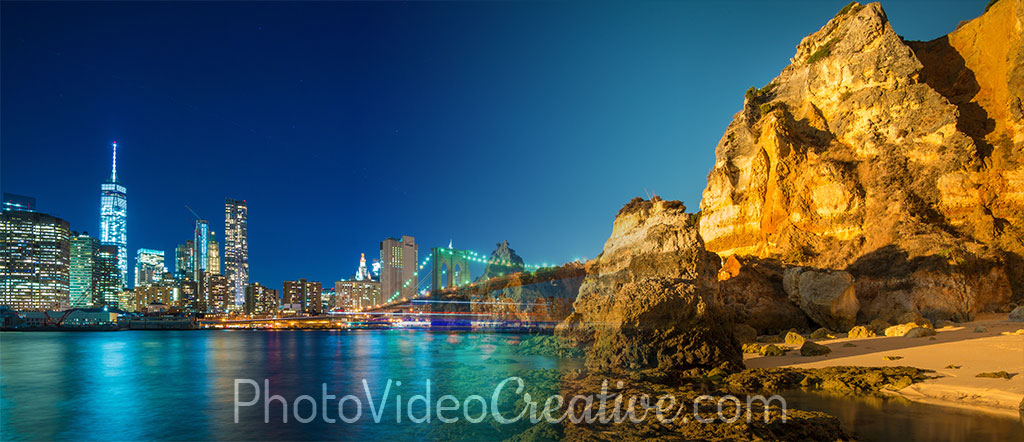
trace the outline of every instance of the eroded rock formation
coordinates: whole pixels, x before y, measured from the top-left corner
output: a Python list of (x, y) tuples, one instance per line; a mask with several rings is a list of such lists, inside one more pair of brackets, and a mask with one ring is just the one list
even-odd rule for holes
[[(722, 256), (742, 255), (747, 262), (770, 258), (784, 264), (848, 271), (859, 306), (857, 320), (890, 319), (911, 311), (934, 319), (962, 319), (1024, 297), (1024, 92), (1024, 7), (1021, 0), (1000, 0), (984, 15), (933, 42), (906, 42), (894, 32), (879, 4), (850, 4), (820, 30), (801, 41), (790, 65), (767, 86), (748, 91), (743, 110), (737, 113), (717, 147), (716, 160), (701, 202), (700, 232), (708, 248)], [(812, 316), (823, 327), (833, 325)]]
[(742, 367), (742, 354), (727, 314), (716, 300), (719, 257), (705, 250), (694, 218), (679, 201), (665, 201), (656, 197), (649, 201), (634, 199), (621, 210), (615, 220), (612, 233), (599, 257), (591, 264), (574, 305), (574, 312), (559, 327), (560, 334), (587, 346), (587, 367), (596, 370), (635, 369), (653, 369), (669, 371), (723, 367), (733, 369)]

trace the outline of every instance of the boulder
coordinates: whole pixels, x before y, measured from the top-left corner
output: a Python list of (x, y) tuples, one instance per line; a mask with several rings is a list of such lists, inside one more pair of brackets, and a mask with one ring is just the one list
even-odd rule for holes
[(1019, 306), (1009, 313), (1009, 319), (1013, 321), (1024, 321), (1024, 306)]
[(784, 356), (787, 350), (773, 344), (768, 344), (761, 348), (760, 354), (764, 356)]
[(831, 353), (831, 351), (829, 347), (815, 343), (810, 341), (806, 341), (801, 345), (800, 350), (800, 354), (803, 356), (816, 356), (825, 355)]
[(810, 338), (819, 340), (824, 339), (834, 339), (837, 335), (830, 330), (825, 328), (820, 328), (811, 333)]
[(848, 272), (834, 270), (820, 270), (801, 267), (793, 267), (785, 270), (783, 280), (783, 286), (791, 301), (798, 305), (815, 323), (831, 329), (848, 329), (854, 325), (860, 305), (854, 290), (854, 279)]
[(935, 336), (936, 332), (934, 329), (922, 327), (916, 327), (906, 332), (903, 336), (910, 338), (917, 338), (931, 336)]
[(914, 329), (919, 328), (931, 328), (931, 324), (924, 324), (913, 322), (907, 322), (909, 323), (900, 324), (889, 327), (884, 330), (884, 336), (890, 337), (895, 336), (899, 337), (904, 336), (909, 332)]
[(738, 342), (744, 344), (756, 342), (757, 338), (757, 330), (750, 326), (746, 324), (736, 324), (733, 329), (733, 330)]
[(799, 346), (803, 344), (806, 340), (803, 336), (795, 332), (791, 331), (786, 334), (785, 339), (784, 338), (786, 344), (794, 345)]
[(884, 335), (884, 330), (890, 326), (891, 324), (886, 321), (879, 319), (873, 319), (867, 326), (867, 328), (873, 331), (878, 335)]
[(848, 334), (848, 338), (866, 338), (873, 337), (877, 336), (876, 332), (872, 329), (868, 328), (864, 326), (856, 326), (851, 328)]

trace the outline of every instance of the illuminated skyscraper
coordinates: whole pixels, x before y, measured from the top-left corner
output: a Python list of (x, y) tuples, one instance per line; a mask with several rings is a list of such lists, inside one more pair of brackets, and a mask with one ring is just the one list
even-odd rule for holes
[(101, 209), (100, 244), (117, 246), (118, 266), (121, 287), (125, 287), (127, 283), (128, 259), (126, 243), (126, 219), (127, 215), (126, 204), (126, 189), (116, 178), (116, 155), (117, 145), (116, 140), (113, 144), (113, 154), (112, 173), (110, 179), (101, 185)]
[(137, 252), (134, 274), (134, 287), (144, 287), (160, 283), (162, 282), (163, 273), (165, 272), (164, 263), (165, 251), (141, 248)]
[(0, 215), (0, 306), (7, 306), (17, 310), (50, 310), (66, 308), (69, 304), (70, 231), (68, 221), (38, 212), (4, 211)]
[(383, 301), (389, 301), (392, 297), (399, 298), (411, 298), (416, 295), (418, 284), (417, 264), (418, 256), (418, 247), (415, 243), (414, 238), (410, 236), (402, 236), (401, 240), (388, 238), (380, 243), (380, 260), (382, 265), (381, 274), (381, 288)]
[(367, 268), (366, 263), (365, 254), (361, 253), (359, 266), (353, 278), (358, 281), (369, 280), (370, 278), (370, 274)]
[[(221, 275), (221, 260), (219, 244), (215, 239), (215, 232), (211, 231), (208, 248), (208, 268), (207, 270), (209, 275)], [(233, 295), (231, 301), (232, 304), (234, 302)]]
[(227, 198), (225, 205), (224, 255), (223, 264), (225, 274), (232, 283), (236, 305), (242, 305), (245, 300), (245, 290), (248, 285), (248, 276), (249, 272), (248, 261), (247, 228), (247, 205), (245, 200), (238, 200)]
[(208, 221), (201, 219), (196, 221), (196, 225), (194, 233), (193, 245), (194, 249), (192, 253), (193, 261), (194, 280), (200, 280), (200, 274), (208, 272), (209, 254), (209, 248), (210, 234)]
[(98, 256), (100, 244), (97, 239), (89, 236), (87, 232), (72, 236), (71, 241), (70, 274), (70, 303), (72, 308), (83, 308), (91, 306), (97, 290), (96, 284), (99, 274), (95, 262)]
[(96, 285), (97, 289), (94, 293), (93, 304), (96, 306), (106, 306), (117, 307), (119, 304), (119, 296), (122, 290), (120, 273), (119, 256), (119, 250), (117, 246), (109, 245), (101, 245), (95, 262), (96, 270), (98, 274)]
[(174, 277), (179, 280), (191, 279), (194, 275), (192, 254), (194, 249), (193, 240), (188, 240), (183, 244), (179, 244), (175, 250), (175, 268)]

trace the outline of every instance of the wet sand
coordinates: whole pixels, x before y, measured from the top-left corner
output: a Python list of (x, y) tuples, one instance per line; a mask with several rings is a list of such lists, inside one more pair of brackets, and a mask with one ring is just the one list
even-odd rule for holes
[[(852, 339), (846, 338), (815, 341), (830, 348), (832, 352), (825, 356), (803, 357), (793, 350), (784, 356), (770, 357), (748, 354), (744, 356), (747, 368), (791, 367), (812, 368), (849, 365), (856, 366), (911, 366), (934, 371), (936, 377), (892, 393), (920, 402), (974, 409), (1009, 416), (1019, 416), (1018, 407), (1024, 397), (1024, 335), (1004, 335), (1024, 328), (1024, 322), (1009, 321), (1006, 314), (982, 314), (975, 321), (937, 329), (934, 338), (877, 337)], [(1014, 375), (1011, 379), (975, 377), (979, 373), (1005, 371)], [(887, 360), (885, 356), (901, 356), (900, 360)], [(976, 327), (985, 327), (985, 332), (975, 332)], [(848, 343), (855, 346), (843, 346)]]

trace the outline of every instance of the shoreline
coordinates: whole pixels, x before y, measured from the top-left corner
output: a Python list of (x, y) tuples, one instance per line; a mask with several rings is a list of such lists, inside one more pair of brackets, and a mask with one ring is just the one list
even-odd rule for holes
[[(793, 351), (785, 355), (770, 357), (747, 354), (744, 361), (748, 368), (820, 368), (834, 366), (861, 366), (866, 367), (909, 366), (930, 371), (931, 378), (896, 391), (885, 389), (885, 393), (916, 402), (980, 411), (991, 414), (1020, 419), (1019, 405), (1024, 397), (1024, 335), (1007, 334), (1024, 328), (1024, 322), (1009, 321), (1006, 314), (979, 314), (977, 320), (936, 329), (937, 336), (917, 338), (898, 337), (840, 338), (814, 341), (833, 350), (829, 355), (804, 357)], [(978, 373), (1005, 371), (1013, 375), (1010, 379), (977, 377)], [(780, 346), (793, 347), (785, 344), (775, 344)], [(890, 360), (885, 357), (899, 358)]]

